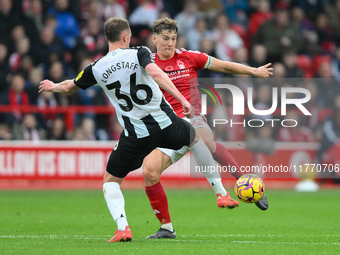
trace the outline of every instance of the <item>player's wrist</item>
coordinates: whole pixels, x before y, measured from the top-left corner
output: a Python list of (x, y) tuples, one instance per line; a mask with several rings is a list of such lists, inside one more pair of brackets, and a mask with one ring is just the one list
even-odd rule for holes
[(259, 72), (258, 68), (252, 67), (251, 66), (250, 73), (250, 74), (257, 77), (258, 75), (258, 70)]

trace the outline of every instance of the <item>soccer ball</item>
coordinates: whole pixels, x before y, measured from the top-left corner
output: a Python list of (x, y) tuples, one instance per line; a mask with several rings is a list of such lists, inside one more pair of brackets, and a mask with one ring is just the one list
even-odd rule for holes
[(263, 182), (261, 178), (256, 175), (252, 174), (247, 174), (242, 176), (236, 181), (235, 185), (234, 190), (237, 196), (242, 202), (249, 203), (254, 203), (261, 199), (264, 193), (265, 189), (265, 187)]

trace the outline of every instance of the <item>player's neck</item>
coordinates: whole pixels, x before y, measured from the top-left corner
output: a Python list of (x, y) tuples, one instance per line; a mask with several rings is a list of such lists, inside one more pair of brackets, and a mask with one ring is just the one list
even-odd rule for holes
[(114, 43), (109, 43), (109, 52), (111, 52), (118, 49), (125, 48), (126, 48), (126, 46), (124, 42), (116, 42)]
[(171, 54), (162, 54), (161, 52), (157, 52), (158, 58), (161, 60), (166, 60), (170, 59), (174, 56), (175, 52), (174, 52)]

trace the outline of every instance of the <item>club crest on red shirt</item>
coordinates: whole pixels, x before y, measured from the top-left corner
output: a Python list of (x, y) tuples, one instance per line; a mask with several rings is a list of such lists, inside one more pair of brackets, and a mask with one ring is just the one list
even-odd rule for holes
[(178, 65), (180, 69), (185, 69), (185, 67), (184, 63), (180, 60), (177, 61), (177, 65)]

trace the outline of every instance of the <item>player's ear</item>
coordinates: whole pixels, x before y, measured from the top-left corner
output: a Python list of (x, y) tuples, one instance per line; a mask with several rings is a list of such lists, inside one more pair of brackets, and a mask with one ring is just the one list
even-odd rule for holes
[(157, 41), (157, 38), (155, 34), (152, 34), (152, 41), (155, 45)]
[(127, 32), (123, 32), (122, 35), (122, 39), (124, 43), (127, 41), (128, 32), (127, 34)]

